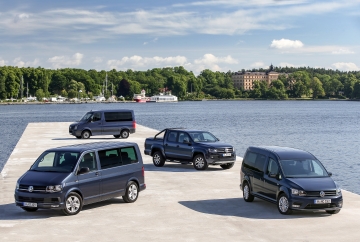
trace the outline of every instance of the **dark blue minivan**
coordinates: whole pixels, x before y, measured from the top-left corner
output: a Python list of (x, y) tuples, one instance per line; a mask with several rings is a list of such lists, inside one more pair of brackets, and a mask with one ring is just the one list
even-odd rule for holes
[(50, 209), (60, 209), (67, 215), (74, 215), (80, 212), (83, 206), (89, 204), (121, 196), (125, 202), (131, 203), (136, 201), (140, 192), (146, 188), (144, 174), (144, 169), (143, 162), (139, 148), (136, 143), (126, 142), (98, 142), (92, 143), (66, 146), (45, 150), (26, 173), (19, 178), (16, 185), (15, 196), (16, 205), (29, 212), (37, 211), (39, 208)]
[(336, 214), (342, 209), (343, 201), (341, 190), (331, 177), (332, 173), (328, 172), (317, 158), (310, 153), (302, 150), (284, 147), (270, 146), (262, 146), (260, 147), (249, 147), (244, 156), (240, 173), (240, 187), (243, 191), (243, 197), (246, 202), (252, 202), (255, 197), (263, 199), (277, 204), (278, 209), (281, 214), (289, 214), (294, 210), (316, 211), (320, 210), (325, 211), (330, 214)]

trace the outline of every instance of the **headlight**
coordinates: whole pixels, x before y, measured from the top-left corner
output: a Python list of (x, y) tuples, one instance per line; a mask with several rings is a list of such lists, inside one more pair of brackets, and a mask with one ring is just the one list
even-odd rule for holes
[(341, 195), (341, 188), (338, 187), (336, 190), (336, 194), (337, 196)]
[(17, 182), (16, 185), (16, 190), (20, 189), (19, 188), (19, 182)]
[(294, 189), (291, 188), (291, 191), (292, 195), (302, 196), (306, 196), (306, 192), (302, 190)]
[(212, 153), (217, 153), (217, 149), (211, 148), (209, 148), (209, 152)]
[(53, 186), (47, 186), (46, 188), (46, 192), (52, 193), (57, 192), (63, 191), (62, 190), (62, 185), (55, 185)]

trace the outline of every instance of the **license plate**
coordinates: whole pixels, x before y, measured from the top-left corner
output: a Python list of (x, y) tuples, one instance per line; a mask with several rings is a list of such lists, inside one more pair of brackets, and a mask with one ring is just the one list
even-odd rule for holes
[(231, 153), (224, 153), (223, 155), (224, 157), (231, 156)]
[(28, 207), (37, 207), (37, 203), (33, 203), (25, 202), (24, 201), (23, 206)]
[(326, 204), (331, 203), (331, 199), (321, 199), (319, 200), (314, 200), (314, 203), (317, 204)]

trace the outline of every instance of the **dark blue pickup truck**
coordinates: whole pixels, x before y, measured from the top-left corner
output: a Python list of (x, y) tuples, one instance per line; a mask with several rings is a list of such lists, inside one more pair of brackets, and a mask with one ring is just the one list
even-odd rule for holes
[(205, 131), (185, 129), (181, 128), (169, 128), (163, 130), (157, 134), (156, 134), (154, 138), (147, 138), (145, 141), (145, 148), (144, 153), (153, 157), (153, 164), (158, 167), (162, 167), (165, 163), (165, 161), (176, 162), (180, 162), (183, 164), (193, 163), (195, 169), (200, 170), (205, 170), (210, 165), (219, 165), (224, 169), (229, 169), (233, 167), (236, 159), (236, 154), (232, 145), (220, 142), (219, 139), (209, 132)]

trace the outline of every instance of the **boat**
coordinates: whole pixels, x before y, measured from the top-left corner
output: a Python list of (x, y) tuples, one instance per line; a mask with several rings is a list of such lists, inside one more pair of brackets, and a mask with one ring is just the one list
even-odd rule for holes
[(151, 96), (149, 101), (146, 102), (178, 102), (178, 100), (177, 96), (171, 95), (171, 93), (167, 94), (161, 93), (158, 95)]
[(151, 99), (144, 94), (146, 94), (145, 90), (142, 90), (140, 94), (134, 94), (133, 100), (137, 102), (144, 103), (150, 100)]

